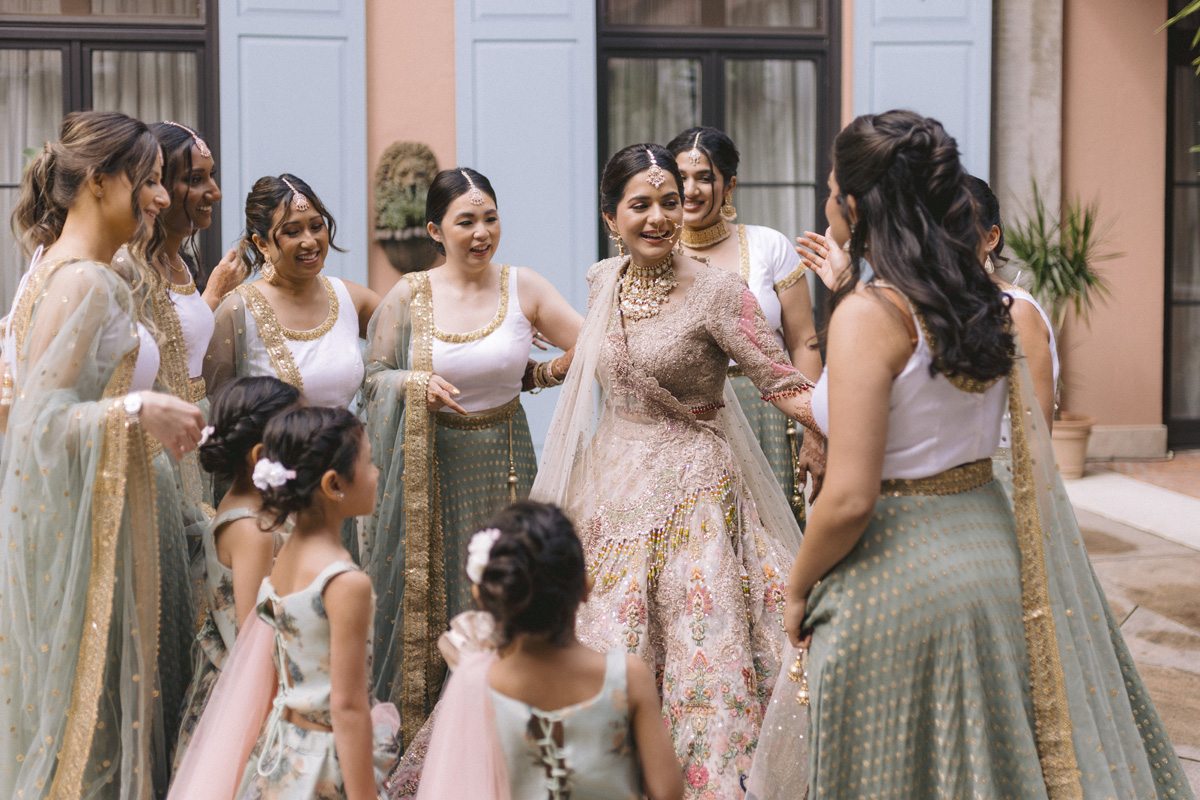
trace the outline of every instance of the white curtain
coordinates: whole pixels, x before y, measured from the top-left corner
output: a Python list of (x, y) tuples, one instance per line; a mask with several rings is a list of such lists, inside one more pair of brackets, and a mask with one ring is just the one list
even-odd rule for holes
[(629, 145), (644, 142), (664, 144), (680, 132), (701, 122), (701, 68), (699, 60), (673, 59), (610, 58), (608, 62), (609, 94), (608, 156)]
[(110, 51), (93, 51), (93, 108), (118, 111), (150, 123), (169, 119), (194, 128), (198, 125), (197, 60), (194, 52)]
[[(56, 140), (63, 111), (61, 50), (0, 50), (0, 141), (0, 184), (19, 184), (24, 167), (30, 159), (29, 151), (40, 152), (46, 140)], [(19, 188), (0, 188), (0, 315), (7, 313), (21, 275), (27, 265), (9, 225), (19, 194)]]
[(725, 25), (732, 27), (781, 27), (810, 29), (818, 27), (821, 22), (819, 12), (821, 4), (818, 0), (725, 0)]
[(816, 224), (815, 190), (809, 186), (755, 186), (751, 184), (817, 183), (816, 168), (816, 72), (814, 62), (799, 60), (751, 60), (731, 59), (726, 62), (726, 131), (740, 151), (739, 183), (735, 198), (740, 221), (774, 228), (792, 237)]
[(612, 25), (661, 25), (695, 27), (701, 24), (701, 0), (608, 0), (605, 17), (606, 23)]
[(97, 15), (174, 16), (180, 16), (204, 19), (204, 0), (92, 0), (91, 5), (92, 14)]

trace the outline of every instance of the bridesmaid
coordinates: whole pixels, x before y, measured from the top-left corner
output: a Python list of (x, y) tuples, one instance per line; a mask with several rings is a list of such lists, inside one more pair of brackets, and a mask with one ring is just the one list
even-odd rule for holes
[(378, 590), (375, 675), (378, 698), (402, 705), (404, 744), (410, 743), (440, 691), (444, 664), (434, 645), (451, 617), (472, 608), (471, 585), (462, 571), (468, 540), (499, 509), (528, 494), (537, 466), (528, 424), (519, 399), (535, 329), (567, 354), (534, 366), (532, 380), (539, 388), (562, 383), (582, 319), (548, 281), (530, 269), (494, 262), (502, 231), (495, 193), (488, 179), (470, 168), (441, 171), (430, 186), (426, 210), (427, 228), (447, 262), (426, 272), (407, 274), (384, 299), (372, 321), (367, 360), (366, 419), (375, 458), (382, 471), (376, 514), (367, 522), (368, 571)]
[[(803, 375), (815, 380), (823, 367), (818, 349), (808, 284), (804, 277), (807, 269), (784, 234), (761, 225), (731, 224), (738, 214), (732, 202), (740, 156), (732, 140), (719, 129), (696, 126), (680, 133), (667, 145), (684, 179), (682, 247), (685, 253), (740, 276), (751, 288), (777, 341)], [(742, 408), (775, 475), (791, 503), (798, 522), (803, 526), (805, 517), (804, 490), (806, 476), (798, 464), (804, 429), (766, 401), (738, 365), (730, 362), (729, 377)]]
[(380, 296), (364, 286), (321, 274), (329, 248), (336, 249), (334, 219), (311, 187), (299, 177), (287, 173), (258, 179), (246, 200), (246, 232), (240, 244), (243, 259), (261, 272), (261, 279), (240, 286), (216, 308), (216, 329), (205, 359), (203, 373), (210, 398), (231, 378), (264, 375), (276, 377), (301, 389), (308, 405), (350, 408), (361, 386), (364, 374), (359, 341), (364, 335)]
[(143, 239), (170, 200), (161, 183), (161, 152), (146, 125), (116, 112), (73, 112), (64, 117), (59, 142), (48, 143), (25, 171), (13, 224), (27, 250), (37, 248), (4, 327), (5, 389), (0, 401), (10, 411), (1, 474), (0, 569), (4, 611), (0, 616), (0, 691), (6, 710), (0, 740), (0, 797), (116, 797), (146, 800), (165, 788), (170, 761), (159, 745), (165, 735), (155, 661), (160, 566), (147, 442), (156, 441), (176, 460), (196, 447), (204, 420), (195, 406), (151, 389), (159, 368), (158, 344), (138, 317), (128, 284), (110, 266), (120, 244)]
[[(812, 411), (830, 439), (823, 492), (790, 573), (784, 622), (792, 643), (809, 648), (810, 735), (791, 744), (809, 746), (809, 797), (860, 797), (865, 786), (878, 797), (995, 796), (1031, 798), (1192, 797), (1173, 750), (1097, 583), (1073, 523), (1023, 359), (1016, 359), (1006, 297), (979, 266), (981, 230), (954, 141), (937, 122), (905, 110), (858, 117), (836, 138), (827, 212), (834, 246), (849, 245), (850, 262), (834, 293), (827, 351), (828, 366), (813, 395)], [(1011, 502), (992, 475), (1004, 409), (1011, 410), (1014, 482)], [(767, 726), (759, 752), (778, 752), (768, 740), (779, 728)], [(859, 278), (867, 259), (876, 278), (864, 284)], [(785, 773), (794, 768), (795, 758), (781, 758), (776, 766)], [(806, 788), (792, 784), (784, 796), (803, 797)]]
[[(214, 270), (203, 300), (181, 253), (186, 240), (198, 230), (211, 226), (213, 206), (222, 196), (212, 176), (214, 164), (208, 145), (192, 130), (176, 123), (157, 123), (149, 127), (163, 151), (163, 183), (171, 198), (171, 205), (145, 233), (117, 252), (112, 268), (130, 279), (141, 318), (155, 335), (161, 355), (156, 387), (196, 406), (207, 416), (208, 406), (201, 372), (214, 326), (212, 310), (222, 292), (230, 290), (241, 280), (241, 264), (232, 250)], [(160, 538), (159, 547), (161, 585), (158, 660), (168, 748), (173, 748), (193, 667), (191, 648), (195, 636), (197, 613), (204, 601), (198, 585), (191, 578), (191, 566), (200, 556), (200, 537), (208, 523), (211, 500), (194, 452), (175, 462), (158, 447), (154, 447), (155, 494)]]

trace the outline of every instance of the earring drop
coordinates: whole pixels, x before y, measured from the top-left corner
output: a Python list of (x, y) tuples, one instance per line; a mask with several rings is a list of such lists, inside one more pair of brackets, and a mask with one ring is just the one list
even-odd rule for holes
[(994, 273), (995, 269), (994, 264), (989, 255), (985, 258), (984, 267), (985, 270), (989, 275)]
[(262, 276), (267, 283), (274, 285), (276, 277), (276, 271), (272, 261), (268, 256), (264, 256), (264, 263), (261, 269)]
[(730, 201), (730, 200), (727, 196), (720, 210), (720, 214), (723, 219), (727, 221), (734, 221), (737, 217), (737, 211)]
[(626, 254), (626, 249), (623, 240), (616, 231), (610, 231), (609, 237), (618, 249), (618, 257), (623, 258)]
[(336, 498), (340, 500), (344, 499), (345, 496), (343, 492), (337, 492), (336, 494)]

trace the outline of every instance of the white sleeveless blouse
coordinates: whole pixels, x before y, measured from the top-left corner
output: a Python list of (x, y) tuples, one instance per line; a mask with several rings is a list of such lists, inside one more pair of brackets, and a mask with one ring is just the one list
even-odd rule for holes
[(205, 355), (215, 328), (215, 322), (213, 312), (198, 291), (194, 283), (186, 285), (178, 285), (168, 281), (169, 296), (174, 306), (179, 322), (185, 345), (189, 379), (194, 379), (201, 376)]
[[(912, 479), (928, 477), (960, 465), (992, 456), (996, 450), (1000, 440), (1000, 422), (1007, 408), (1008, 378), (1003, 377), (980, 394), (959, 390), (941, 373), (929, 374), (933, 356), (921, 326), (917, 323), (918, 343), (901, 373), (894, 378), (889, 401), (888, 432), (882, 475), (883, 479)], [(816, 385), (811, 401), (813, 415), (820, 428), (828, 434), (829, 420), (828, 367)]]
[(753, 225), (736, 225), (740, 255), (740, 273), (755, 296), (779, 345), (786, 350), (783, 334), (781, 305), (778, 294), (802, 279), (806, 268), (801, 262), (799, 256), (785, 235), (771, 228)]
[[(1001, 291), (1015, 302), (1021, 300), (1032, 304), (1039, 314), (1043, 321), (1049, 334), (1049, 344), (1052, 366), (1053, 386), (1057, 389), (1060, 372), (1060, 366), (1054, 330), (1048, 315), (1037, 300), (1028, 292), (1016, 286), (1007, 286)], [(1006, 448), (1011, 446), (1011, 426), (1009, 415), (1005, 414), (1001, 424), (1000, 447)]]
[[(329, 293), (330, 314), (325, 323), (309, 331), (291, 331), (272, 320), (281, 331), (303, 385), (303, 394), (308, 405), (349, 408), (363, 382), (364, 368), (360, 346), (358, 312), (344, 283), (340, 278), (321, 276)], [(253, 304), (247, 303), (245, 338), (246, 357), (251, 366), (250, 375), (269, 375), (288, 381), (288, 377), (277, 374), (258, 329), (258, 321), (251, 309)]]
[[(520, 307), (517, 268), (502, 264), (496, 314), (488, 325), (468, 333), (447, 333), (434, 326), (432, 353), (433, 372), (458, 388), (461, 394), (455, 397), (456, 402), (471, 413), (493, 409), (508, 403), (519, 394), (533, 339), (534, 329)], [(431, 306), (436, 307), (436, 298), (431, 287)]]

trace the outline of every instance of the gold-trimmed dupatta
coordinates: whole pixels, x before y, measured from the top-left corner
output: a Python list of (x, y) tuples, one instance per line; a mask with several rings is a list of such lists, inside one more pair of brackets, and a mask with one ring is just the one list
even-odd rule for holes
[(438, 474), (434, 441), (434, 419), (424, 401), (432, 372), (433, 319), (428, 277), (424, 272), (407, 275), (381, 302), (368, 328), (363, 411), (375, 462), (381, 471), (375, 514), (365, 522), (365, 566), (377, 588), (375, 675), (377, 697), (395, 703), (401, 712), (403, 747), (412, 742), (436, 700), (445, 674), (445, 665), (436, 647), (437, 637), (448, 627)]
[(153, 743), (161, 718), (155, 672), (159, 581), (154, 499), (145, 439), (139, 426), (128, 421), (119, 400), (129, 389), (139, 350), (128, 286), (106, 266), (82, 260), (40, 264), (26, 281), (15, 304), (7, 338), (14, 346), (15, 397), (10, 413), (3, 472), (0, 537), (8, 540), (0, 556), (4, 612), (0, 617), (0, 692), (8, 700), (5, 729), (0, 735), (0, 759), (13, 768), (0, 771), (0, 795), (15, 797), (92, 798), (114, 794), (114, 785), (122, 798), (152, 797)]

